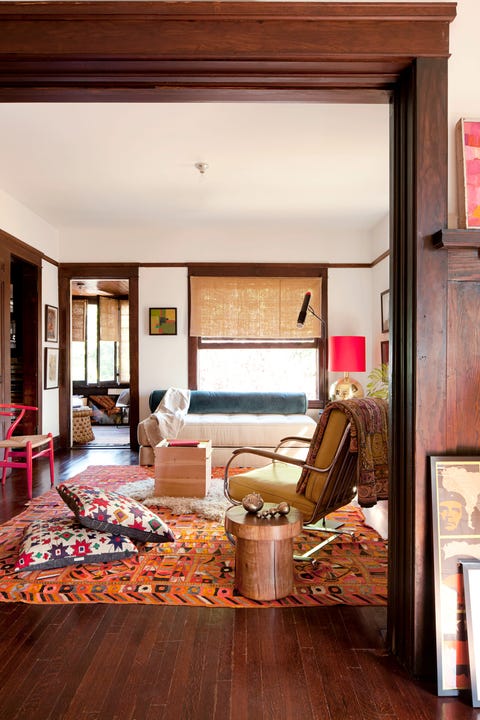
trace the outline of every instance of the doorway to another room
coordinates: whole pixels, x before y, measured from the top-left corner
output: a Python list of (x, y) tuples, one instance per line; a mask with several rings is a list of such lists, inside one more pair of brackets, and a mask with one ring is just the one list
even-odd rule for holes
[(130, 370), (129, 279), (91, 279), (73, 278), (71, 282), (71, 342), (70, 346), (72, 391), (71, 396), (72, 419), (71, 428), (71, 448), (81, 448), (130, 447)]
[[(38, 317), (39, 307), (39, 270), (38, 266), (12, 255), (10, 262), (10, 300), (9, 304), (10, 334), (10, 402), (38, 407), (39, 392), (38, 383), (38, 353), (39, 331)], [(38, 432), (38, 414), (28, 412), (18, 427), (16, 434), (34, 434)]]

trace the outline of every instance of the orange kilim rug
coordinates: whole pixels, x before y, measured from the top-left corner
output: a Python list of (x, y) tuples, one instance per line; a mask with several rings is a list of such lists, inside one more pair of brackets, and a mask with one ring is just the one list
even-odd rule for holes
[[(131, 603), (215, 607), (286, 607), (343, 605), (387, 605), (387, 543), (373, 530), (366, 525), (360, 508), (349, 506), (334, 514), (335, 519), (340, 520), (355, 531), (353, 538), (346, 535), (332, 542), (319, 552), (315, 567), (309, 562), (294, 562), (294, 592), (285, 598), (272, 601), (255, 601), (242, 596), (234, 589), (235, 551), (225, 534), (222, 523), (204, 519), (194, 514), (174, 515), (168, 508), (157, 507), (156, 511), (174, 532), (177, 541), (158, 545), (149, 545), (137, 555), (113, 562), (81, 565), (38, 571), (13, 572), (23, 531), (34, 519), (69, 517), (71, 513), (54, 489), (30, 502), (25, 511), (0, 527), (0, 601), (46, 604), (90, 603)], [(111, 489), (152, 476), (153, 468), (134, 466), (91, 466), (71, 480)], [(304, 551), (318, 542), (318, 533), (305, 532), (295, 540), (295, 552)], [(222, 468), (215, 468), (214, 477), (222, 477)]]

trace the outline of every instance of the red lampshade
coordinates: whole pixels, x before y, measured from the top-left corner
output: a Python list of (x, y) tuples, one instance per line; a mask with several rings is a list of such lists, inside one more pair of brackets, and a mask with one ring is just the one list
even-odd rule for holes
[(329, 336), (329, 359), (328, 370), (338, 372), (364, 372), (366, 368), (365, 351), (365, 336)]

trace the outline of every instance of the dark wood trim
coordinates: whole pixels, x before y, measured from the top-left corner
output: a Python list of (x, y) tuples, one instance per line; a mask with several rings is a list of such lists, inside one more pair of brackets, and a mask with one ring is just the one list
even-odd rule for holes
[[(276, 268), (284, 267), (313, 268), (319, 267), (326, 268), (358, 268), (365, 269), (372, 268), (390, 255), (390, 250), (387, 250), (369, 263), (332, 263), (328, 262), (324, 263), (299, 263), (293, 264), (281, 263), (277, 263)], [(138, 267), (193, 267), (192, 263), (185, 262), (183, 263), (146, 263), (140, 262)], [(195, 267), (201, 268), (206, 267), (211, 267), (212, 263), (195, 263)], [(229, 263), (232, 265), (244, 265), (244, 263)], [(219, 268), (223, 267), (223, 263), (218, 263)]]
[[(446, 224), (447, 112), (446, 100), (449, 23), (455, 18), (455, 3), (265, 3), (248, 1), (244, 3), (101, 3), (0, 3), (0, 101), (212, 101), (216, 100), (388, 102), (393, 97), (394, 125), (391, 288), (392, 292), (392, 463), (391, 542), (393, 547), (390, 568), (389, 646), (411, 672), (431, 674), (433, 602), (429, 572), (430, 561), (427, 454), (442, 449), (446, 439), (444, 406), (447, 365), (444, 335), (446, 274), (444, 264), (447, 254), (434, 251), (431, 237)], [(431, 400), (435, 398), (435, 415), (432, 419)]]
[(443, 229), (433, 234), (432, 238), (434, 247), (437, 248), (445, 248), (448, 250), (452, 249), (456, 250), (463, 249), (480, 249), (480, 230), (474, 229)]
[(317, 276), (327, 279), (326, 270), (327, 266), (322, 264), (306, 263), (194, 263), (188, 263), (188, 276), (202, 275), (205, 276), (227, 276), (232, 275), (254, 277), (276, 277), (285, 276), (308, 277)]
[(386, 250), (386, 251), (376, 258), (370, 263), (370, 267), (374, 267), (381, 262), (390, 256), (390, 250)]
[(26, 243), (19, 239), (0, 229), (0, 241), (4, 249), (8, 251), (11, 254), (35, 265), (41, 267), (42, 261), (44, 257), (42, 253)]
[(448, 26), (456, 12), (450, 3), (331, 3), (233, 2), (163, 3), (141, 2), (30, 3), (0, 2), (0, 35), (3, 41), (0, 56), (0, 99), (5, 101), (40, 100), (84, 101), (100, 99), (110, 101), (142, 101), (261, 100), (267, 92), (270, 100), (361, 102), (387, 102), (398, 76), (414, 57), (448, 57)]
[(44, 367), (42, 338), (43, 334), (43, 311), (41, 273), (43, 254), (31, 246), (8, 233), (0, 229), (0, 241), (2, 245), (3, 261), (8, 266), (5, 276), (5, 282), (2, 289), (3, 320), (5, 324), (4, 337), (8, 337), (7, 345), (2, 354), (3, 381), (2, 390), (4, 401), (11, 401), (11, 369), (9, 332), (10, 322), (9, 306), (10, 290), (10, 267), (12, 258), (16, 258), (33, 266), (36, 286), (34, 294), (36, 301), (36, 328), (32, 328), (36, 337), (34, 352), (36, 352), (36, 362), (29, 366), (30, 372), (36, 373), (33, 379), (29, 379), (26, 403), (38, 406), (38, 412), (35, 417), (36, 428), (24, 428), (24, 432), (38, 432), (42, 428), (43, 414), (43, 373)]
[(131, 393), (129, 418), (130, 428), (130, 445), (133, 450), (138, 449), (137, 430), (139, 419), (139, 374), (138, 351), (139, 324), (138, 317), (138, 264), (119, 263), (115, 264), (101, 263), (64, 263), (59, 266), (59, 299), (61, 363), (60, 402), (60, 439), (63, 447), (68, 447), (71, 427), (71, 415), (70, 410), (71, 404), (70, 391), (71, 385), (70, 360), (70, 344), (71, 340), (70, 329), (71, 297), (70, 281), (74, 278), (129, 279), (129, 312), (130, 334), (130, 389)]
[[(407, 666), (419, 675), (427, 674), (435, 664), (434, 604), (432, 571), (433, 567), (428, 457), (446, 451), (446, 389), (447, 365), (445, 336), (447, 286), (446, 255), (435, 251), (430, 239), (437, 228), (445, 225), (447, 216), (447, 61), (440, 59), (418, 59), (402, 78), (397, 91), (393, 124), (395, 178), (392, 195), (393, 219), (393, 248), (391, 268), (393, 348), (392, 387), (392, 418), (391, 499), (388, 506), (398, 510), (390, 514), (391, 560), (389, 616), (390, 646)], [(435, 398), (435, 412), (432, 416), (431, 398)]]

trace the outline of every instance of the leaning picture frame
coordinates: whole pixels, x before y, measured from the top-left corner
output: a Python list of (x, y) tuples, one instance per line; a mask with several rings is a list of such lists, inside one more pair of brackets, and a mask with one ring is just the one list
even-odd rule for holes
[(480, 615), (477, 610), (480, 606), (480, 562), (470, 563), (462, 563), (466, 613), (469, 660), (471, 685), (472, 703), (472, 707), (480, 707)]
[(480, 150), (480, 119), (461, 118), (458, 122), (456, 128), (456, 145), (457, 149), (456, 156), (458, 203), (458, 227), (463, 228), (480, 228), (480, 166), (479, 162)]
[(380, 296), (381, 302), (381, 330), (383, 334), (389, 332), (389, 290), (387, 290), (382, 292)]
[(59, 367), (59, 352), (58, 348), (45, 347), (45, 376), (44, 389), (50, 389), (58, 387)]
[(45, 305), (45, 341), (50, 342), (58, 342), (58, 308), (54, 306), (49, 305)]
[(437, 695), (442, 696), (453, 696), (470, 687), (466, 618), (460, 563), (480, 561), (480, 457), (435, 456), (430, 458), (432, 499), (432, 519), (434, 562), (434, 580), (437, 674)]
[(387, 340), (385, 341), (381, 341), (380, 345), (381, 347), (381, 361), (382, 365), (388, 365), (389, 363), (389, 341)]
[(149, 334), (158, 336), (161, 335), (177, 335), (177, 308), (149, 308)]

